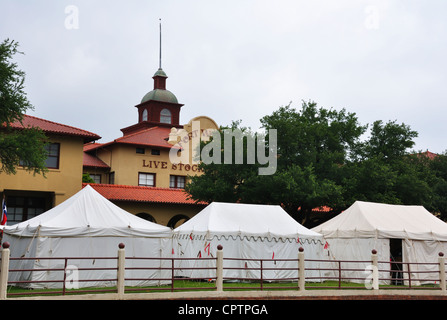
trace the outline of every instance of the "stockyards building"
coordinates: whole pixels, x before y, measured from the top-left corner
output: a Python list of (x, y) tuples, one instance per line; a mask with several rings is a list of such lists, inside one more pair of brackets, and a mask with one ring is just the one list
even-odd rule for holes
[(94, 183), (88, 182), (96, 191), (125, 210), (148, 220), (174, 228), (193, 216), (205, 207), (206, 203), (196, 203), (189, 198), (184, 188), (190, 176), (200, 174), (197, 163), (193, 160), (192, 143), (201, 137), (205, 140), (218, 126), (213, 120), (205, 116), (196, 117), (184, 125), (180, 125), (180, 113), (182, 106), (173, 93), (166, 89), (166, 73), (160, 68), (154, 75), (154, 88), (146, 94), (136, 107), (138, 119), (136, 124), (121, 129), (123, 136), (106, 143), (95, 142), (101, 137), (96, 134), (76, 128), (33, 117), (26, 116), (24, 124), (16, 124), (17, 130), (27, 125), (40, 127), (50, 139), (47, 177), (35, 176), (19, 168), (18, 173), (10, 176), (0, 173), (0, 190), (8, 203), (8, 225), (29, 219), (59, 204), (73, 195), (87, 184), (81, 180), (83, 175), (88, 174)]

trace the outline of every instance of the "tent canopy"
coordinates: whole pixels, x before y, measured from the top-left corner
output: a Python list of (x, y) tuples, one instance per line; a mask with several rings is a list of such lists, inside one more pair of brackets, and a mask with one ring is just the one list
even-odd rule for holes
[(299, 224), (279, 206), (275, 205), (237, 204), (229, 203), (213, 202), (189, 220), (174, 230), (174, 234), (178, 233), (195, 233), (206, 234), (210, 236), (221, 235), (237, 235), (249, 237), (284, 238), (295, 238), (299, 237), (312, 238), (322, 238), (322, 236), (316, 232), (310, 230)]
[(59, 205), (35, 217), (23, 222), (10, 226), (4, 226), (3, 229), (5, 234), (23, 237), (33, 237), (37, 235), (47, 237), (72, 237), (95, 236), (116, 236), (127, 237), (131, 236), (140, 237), (171, 237), (171, 229), (145, 220), (134, 215), (120, 208), (102, 196), (89, 185), (88, 185), (80, 191)]
[(346, 210), (330, 220), (312, 229), (314, 231), (322, 234), (327, 238), (368, 238), (372, 237), (383, 238), (391, 238), (421, 240), (430, 240), (447, 241), (447, 224), (433, 215), (422, 206), (393, 205), (368, 202), (356, 201), (353, 205)]

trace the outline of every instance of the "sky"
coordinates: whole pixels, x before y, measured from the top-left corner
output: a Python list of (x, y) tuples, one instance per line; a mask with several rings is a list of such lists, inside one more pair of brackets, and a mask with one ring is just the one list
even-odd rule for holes
[(205, 0), (124, 1), (2, 0), (0, 4), (0, 42), (7, 38), (17, 41), (23, 54), (15, 57), (18, 67), (26, 73), (25, 90), (34, 109), (27, 114), (94, 132), (103, 138), (98, 142), (108, 142), (122, 136), (120, 129), (137, 123), (137, 106), (145, 94), (153, 89), (153, 75), (159, 67), (159, 23), (162, 19), (162, 67), (168, 76), (167, 89), (174, 93), (182, 107), (180, 122), (185, 124), (194, 117), (204, 115), (212, 118), (220, 125), (228, 125), (235, 120), (241, 120), (243, 125), (256, 130), (260, 127), (260, 119), (287, 105), (300, 109), (302, 101), (314, 101), (321, 107), (356, 113), (360, 124), (371, 124), (377, 120), (405, 123), (418, 133), (414, 150), (441, 153), (447, 150), (446, 130), (447, 108), (447, 18), (447, 2), (443, 0), (386, 0), (315, 0), (311, 1), (291, 0), (229, 0), (225, 1)]

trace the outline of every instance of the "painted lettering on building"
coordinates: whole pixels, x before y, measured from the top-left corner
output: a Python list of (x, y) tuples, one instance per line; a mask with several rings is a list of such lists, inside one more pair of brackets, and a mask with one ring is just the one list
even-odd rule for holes
[(164, 161), (149, 160), (143, 159), (143, 161), (142, 165), (144, 168), (159, 169), (168, 169), (180, 171), (193, 172), (198, 172), (202, 171), (198, 166), (197, 164), (193, 164), (173, 163), (169, 165), (168, 162)]

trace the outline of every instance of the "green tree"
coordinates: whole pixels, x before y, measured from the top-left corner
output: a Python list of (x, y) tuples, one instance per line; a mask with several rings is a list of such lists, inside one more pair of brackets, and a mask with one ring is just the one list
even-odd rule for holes
[[(277, 172), (272, 175), (259, 175), (257, 169), (259, 165), (241, 164), (201, 164), (203, 175), (192, 178), (186, 189), (190, 194), (192, 198), (198, 201), (218, 201), (273, 204), (282, 205), (286, 211), (296, 219), (303, 223), (307, 220), (312, 209), (316, 207), (327, 205), (334, 206), (342, 201), (342, 187), (336, 183), (337, 171), (347, 160), (351, 148), (354, 148), (365, 128), (359, 125), (357, 119), (354, 114), (348, 113), (344, 110), (338, 111), (319, 108), (312, 102), (303, 102), (302, 109), (298, 111), (288, 106), (282, 107), (271, 115), (260, 119), (266, 132), (266, 141), (271, 141), (268, 135), (269, 129), (277, 129), (277, 149), (278, 153)], [(225, 152), (222, 147), (220, 152)]]
[(356, 151), (355, 159), (342, 168), (341, 180), (345, 188), (344, 199), (349, 203), (359, 200), (395, 204), (415, 205), (428, 204), (431, 200), (431, 188), (427, 180), (431, 174), (427, 165), (423, 163), (421, 158), (417, 156), (412, 156), (408, 153), (414, 145), (414, 138), (417, 137), (417, 132), (412, 130), (408, 125), (395, 123), (397, 121), (390, 121), (384, 124), (381, 120), (373, 122), (369, 138), (359, 145)]
[(314, 102), (303, 102), (300, 110), (286, 106), (261, 119), (264, 128), (269, 129), (278, 128), (278, 167), (279, 175), (285, 176), (283, 183), (290, 188), (285, 191), (289, 197), (284, 205), (287, 211), (299, 221), (303, 223), (307, 222), (312, 209), (322, 206), (328, 206), (332, 208), (345, 207), (343, 195), (344, 186), (340, 184), (340, 169), (349, 162), (360, 143), (360, 137), (365, 131), (367, 127), (360, 124), (355, 114), (347, 112), (344, 108), (340, 111), (320, 107)]
[[(226, 164), (212, 163), (199, 165), (205, 174), (192, 178), (186, 189), (196, 201), (216, 201), (273, 204), (281, 205), (290, 215), (303, 224), (310, 226), (309, 216), (313, 208), (328, 206), (336, 213), (347, 208), (356, 200), (396, 204), (418, 204), (442, 213), (447, 213), (447, 156), (436, 161), (428, 162), (425, 158), (409, 153), (418, 134), (407, 125), (390, 121), (386, 123), (380, 120), (373, 122), (367, 139), (361, 139), (367, 132), (368, 127), (360, 124), (355, 114), (344, 110), (338, 111), (331, 109), (320, 108), (313, 102), (303, 102), (300, 110), (285, 106), (260, 120), (267, 134), (269, 129), (277, 129), (277, 169), (275, 174), (262, 176), (257, 173), (257, 164)], [(218, 159), (223, 159), (224, 145), (220, 144), (215, 150), (218, 154)], [(233, 123), (232, 128), (238, 128), (239, 123)]]
[(89, 176), (91, 175), (87, 173), (83, 173), (82, 178), (82, 182), (85, 183), (95, 183), (95, 182), (91, 176)]
[[(429, 168), (431, 175), (426, 175), (427, 181), (432, 187), (432, 198), (430, 203), (426, 204), (426, 208), (434, 212), (439, 213), (442, 220), (447, 221), (447, 151), (432, 159), (425, 159), (425, 162)], [(423, 159), (425, 157), (420, 157)]]
[(0, 127), (0, 161), (1, 165), (0, 172), (4, 172), (8, 174), (15, 174), (17, 165), (21, 165), (27, 170), (37, 174), (44, 174), (47, 170), (45, 166), (45, 161), (47, 157), (47, 153), (45, 149), (46, 138), (44, 134), (41, 130), (34, 128), (24, 128), (19, 130), (10, 128), (12, 123), (22, 123), (23, 116), (27, 110), (34, 109), (28, 100), (24, 91), (24, 85), (25, 73), (18, 69), (17, 64), (11, 61), (14, 55), (21, 52), (18, 51), (18, 43), (7, 39), (0, 44)]
[[(220, 139), (218, 148), (216, 148), (218, 154), (213, 154), (214, 150), (209, 150), (209, 156), (216, 160), (210, 163), (201, 162), (198, 169), (204, 173), (199, 176), (194, 176), (190, 177), (190, 182), (185, 186), (185, 190), (190, 194), (192, 199), (199, 201), (213, 202), (214, 201), (229, 202), (246, 201), (249, 203), (258, 203), (257, 197), (246, 196), (248, 194), (253, 195), (251, 190), (245, 186), (251, 184), (254, 179), (256, 179), (258, 166), (249, 164), (245, 162), (237, 165), (235, 160), (236, 154), (235, 149), (237, 137), (231, 137), (232, 141), (232, 158), (227, 165), (225, 162), (224, 143), (226, 130), (239, 130), (245, 135), (240, 137), (241, 142), (245, 145), (242, 149), (244, 153), (242, 158), (247, 159), (247, 138), (256, 139), (256, 134), (250, 131), (250, 128), (240, 127), (240, 121), (236, 121), (229, 126), (219, 128), (219, 135)], [(201, 154), (206, 151), (206, 147), (212, 145), (213, 141), (218, 141), (211, 138), (210, 142), (201, 144), (199, 152)]]
[(364, 142), (359, 149), (359, 156), (363, 159), (370, 159), (375, 157), (384, 159), (388, 161), (393, 161), (397, 159), (399, 160), (403, 158), (414, 145), (415, 143), (413, 139), (417, 137), (418, 133), (405, 124), (399, 124), (394, 121), (390, 121), (384, 124), (382, 120), (378, 120), (373, 123), (369, 139)]

